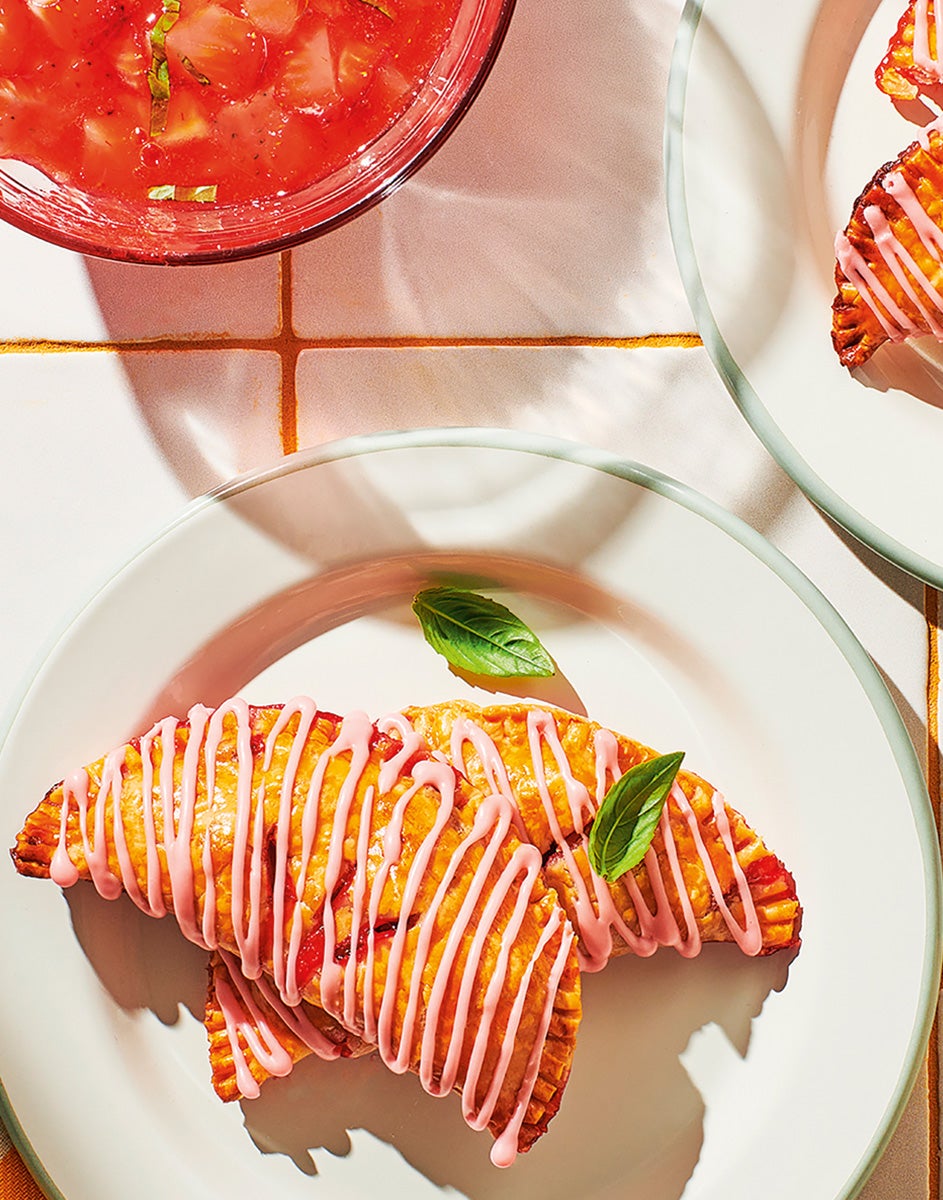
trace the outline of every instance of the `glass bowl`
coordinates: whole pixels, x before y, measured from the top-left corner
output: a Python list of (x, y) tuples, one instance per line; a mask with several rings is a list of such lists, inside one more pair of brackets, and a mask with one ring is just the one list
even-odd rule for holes
[(128, 262), (186, 265), (237, 260), (289, 248), (319, 235), (353, 218), (391, 193), (439, 148), (470, 106), (488, 74), (503, 41), (516, 0), (461, 0), (452, 26), (437, 62), (401, 115), (347, 163), (327, 177), (293, 191), (235, 203), (184, 203), (145, 199), (139, 202), (50, 180), (44, 174), (18, 161), (0, 159), (0, 219), (48, 242), (88, 255)]

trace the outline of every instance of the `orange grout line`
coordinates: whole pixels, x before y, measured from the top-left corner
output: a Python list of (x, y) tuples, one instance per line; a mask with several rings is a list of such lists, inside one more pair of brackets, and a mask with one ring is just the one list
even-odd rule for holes
[(130, 339), (126, 341), (88, 340), (25, 339), (0, 341), (0, 354), (43, 353), (83, 353), (109, 351), (120, 353), (150, 353), (156, 351), (175, 351), (253, 349), (277, 348), (280, 336), (251, 338), (221, 335), (216, 337), (184, 338), (156, 337), (152, 339)]
[(278, 261), (278, 320), (275, 336), (233, 337), (224, 334), (200, 338), (166, 337), (120, 340), (20, 339), (0, 340), (0, 354), (81, 353), (110, 351), (123, 354), (242, 350), (274, 353), (279, 356), (279, 434), (283, 455), (291, 454), (298, 449), (298, 415), (297, 370), (299, 357), (304, 350), (435, 348), (601, 348), (624, 349), (665, 347), (694, 348), (703, 344), (698, 334), (690, 332), (619, 337), (564, 335), (552, 337), (420, 337), (416, 336), (301, 338), (296, 335), (293, 323), (293, 284), (291, 251), (282, 251)]
[[(943, 828), (943, 798), (941, 794), (940, 733), (939, 715), (940, 681), (940, 594), (934, 588), (926, 587), (924, 600), (928, 632), (927, 723), (927, 776), (928, 788), (939, 831)], [(928, 1194), (929, 1200), (940, 1200), (941, 1178), (940, 1124), (941, 1108), (940, 1085), (940, 1019), (939, 1004), (929, 1040), (927, 1062), (928, 1112)]]
[[(274, 337), (232, 337), (225, 335), (198, 338), (164, 337), (110, 341), (105, 340), (29, 339), (0, 340), (0, 354), (90, 352), (109, 350), (121, 353), (151, 353), (155, 351), (176, 351), (254, 349), (284, 350), (291, 346), (295, 353), (305, 349), (461, 348), (466, 347), (529, 348), (601, 348), (624, 349), (665, 347), (694, 348), (703, 345), (698, 334), (689, 332), (618, 337), (602, 337), (578, 335), (529, 337), (449, 336), (430, 337), (408, 336), (312, 338), (296, 337), (285, 319), (291, 317), (290, 269), (282, 271), (280, 287), (281, 327)], [(287, 259), (291, 252), (285, 251), (282, 256)]]
[(555, 336), (425, 336), (342, 337), (308, 340), (307, 345), (320, 348), (399, 348), (403, 347), (438, 348), (487, 347), (510, 348), (606, 348), (623, 349), (665, 347), (694, 348), (702, 345), (700, 335), (689, 332), (667, 334), (651, 334), (636, 336), (563, 335)]
[(292, 252), (284, 251), (278, 257), (278, 322), (275, 336), (252, 338), (223, 335), (197, 338), (159, 337), (124, 341), (33, 339), (0, 340), (0, 354), (83, 353), (108, 351), (123, 354), (240, 350), (275, 353), (279, 356), (279, 434), (283, 455), (291, 454), (298, 449), (298, 415), (297, 368), (299, 357), (305, 350), (357, 349), (518, 348), (600, 348), (625, 349), (662, 347), (693, 348), (702, 344), (698, 334), (688, 332), (621, 337), (598, 337), (574, 335), (551, 337), (375, 337), (299, 338), (293, 328)]
[(298, 449), (297, 411), (297, 365), (300, 349), (294, 334), (293, 321), (293, 291), (292, 258), (290, 250), (279, 254), (279, 297), (280, 371), (279, 415), (280, 435), (283, 453), (287, 455)]

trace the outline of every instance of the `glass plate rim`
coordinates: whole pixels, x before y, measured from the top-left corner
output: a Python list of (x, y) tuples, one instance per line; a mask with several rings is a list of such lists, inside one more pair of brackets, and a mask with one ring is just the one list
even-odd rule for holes
[[(936, 935), (928, 937), (924, 951), (918, 1013), (898, 1080), (872, 1141), (835, 1200), (855, 1200), (891, 1138), (912, 1091), (933, 1024), (938, 983), (943, 966), (943, 881), (936, 821), (917, 753), (882, 675), (843, 617), (806, 574), (746, 521), (688, 485), (647, 465), (575, 441), (507, 429), (436, 427), (353, 436), (291, 453), (273, 466), (251, 470), (190, 501), (178, 515), (138, 545), (78, 606), (46, 642), (0, 715), (0, 756), (4, 754), (24, 702), (56, 649), (117, 580), (178, 529), (216, 506), (275, 479), (322, 465), (389, 450), (466, 448), (506, 451), (562, 461), (626, 480), (674, 503), (710, 522), (746, 549), (785, 584), (809, 610), (837, 646), (865, 692), (886, 737), (913, 813), (922, 855), (928, 926)], [(49, 1200), (71, 1200), (52, 1182), (19, 1121), (0, 1077), (0, 1118), (20, 1156)], [(700, 11), (703, 0), (689, 0), (687, 8)]]
[(761, 398), (740, 369), (716, 323), (700, 274), (690, 223), (685, 184), (684, 120), (691, 53), (706, 0), (686, 0), (680, 19), (669, 70), (664, 137), (667, 206), (670, 235), (683, 286), (704, 345), (713, 364), (736, 405), (766, 449), (809, 499), (842, 527), (881, 556), (931, 586), (943, 589), (943, 565), (917, 552), (881, 528), (844, 499), (808, 464), (770, 415)]

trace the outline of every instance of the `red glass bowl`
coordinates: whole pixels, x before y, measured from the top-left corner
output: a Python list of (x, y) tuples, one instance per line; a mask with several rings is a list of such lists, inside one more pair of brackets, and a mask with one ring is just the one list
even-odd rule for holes
[(46, 241), (85, 254), (127, 262), (186, 265), (230, 261), (285, 249), (311, 239), (347, 221), (387, 196), (440, 147), (478, 94), (503, 41), (516, 0), (463, 0), (449, 37), (434, 70), (405, 112), (355, 159), (330, 176), (289, 194), (232, 204), (183, 204), (144, 200), (138, 203), (53, 182), (28, 167), (0, 160), (0, 218)]

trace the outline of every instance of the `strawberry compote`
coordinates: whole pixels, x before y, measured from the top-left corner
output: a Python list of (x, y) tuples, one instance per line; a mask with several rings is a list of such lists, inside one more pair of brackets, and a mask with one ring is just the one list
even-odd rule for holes
[(28, 163), (56, 181), (125, 198), (233, 203), (287, 193), (326, 177), (358, 155), (402, 113), (435, 66), (460, 0), (54, 0), (0, 0), (0, 157)]

